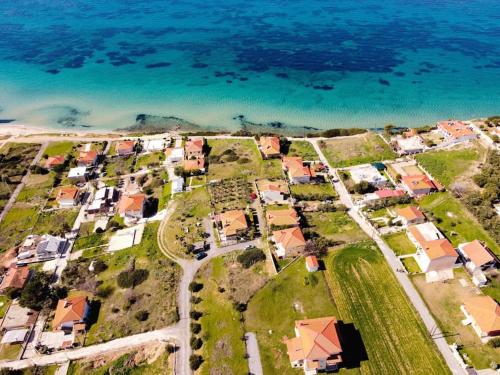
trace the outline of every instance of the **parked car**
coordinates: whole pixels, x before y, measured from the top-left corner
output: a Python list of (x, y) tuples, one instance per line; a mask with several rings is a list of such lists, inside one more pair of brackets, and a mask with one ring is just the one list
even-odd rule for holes
[(201, 252), (196, 255), (196, 260), (200, 260), (204, 259), (207, 255), (205, 252)]

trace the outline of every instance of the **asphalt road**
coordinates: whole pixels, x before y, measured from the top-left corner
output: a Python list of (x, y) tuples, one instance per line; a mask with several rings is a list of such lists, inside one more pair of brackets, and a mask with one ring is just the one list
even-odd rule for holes
[(246, 346), (247, 350), (249, 367), (249, 371), (251, 375), (263, 375), (262, 366), (258, 345), (257, 339), (255, 333), (251, 332), (245, 333), (246, 341)]

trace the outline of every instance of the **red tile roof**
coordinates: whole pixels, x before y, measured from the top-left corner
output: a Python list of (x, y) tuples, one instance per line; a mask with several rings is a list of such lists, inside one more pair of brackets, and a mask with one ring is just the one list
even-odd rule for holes
[(87, 307), (87, 297), (83, 296), (77, 296), (79, 297), (68, 298), (63, 300), (59, 300), (56, 309), (55, 315), (52, 323), (54, 331), (59, 330), (61, 325), (65, 323), (72, 322), (79, 322), (83, 320), (85, 316), (85, 312)]
[(396, 213), (400, 216), (401, 216), (407, 220), (424, 219), (425, 219), (425, 215), (420, 211), (418, 207), (412, 206), (408, 206), (408, 207), (396, 209)]
[(139, 193), (131, 195), (122, 195), (118, 204), (118, 212), (121, 214), (125, 214), (126, 212), (130, 212), (139, 211), (143, 208), (146, 197), (144, 193)]
[(30, 271), (27, 266), (19, 267), (16, 265), (11, 265), (7, 270), (2, 281), (0, 285), (0, 290), (4, 290), (9, 288), (22, 289), (26, 283), (29, 276)]
[(91, 164), (95, 162), (97, 158), (97, 152), (92, 150), (90, 151), (83, 151), (79, 153), (78, 162), (80, 162), (86, 164)]
[(296, 248), (296, 247), (305, 246), (306, 242), (302, 233), (301, 229), (299, 227), (290, 228), (276, 231), (273, 232), (273, 237), (275, 242), (282, 245), (285, 250)]
[(380, 198), (384, 198), (397, 197), (403, 196), (405, 195), (404, 191), (400, 190), (384, 189), (380, 189), (382, 190), (378, 190), (374, 193)]
[(278, 137), (261, 137), (259, 141), (259, 143), (261, 147), (262, 152), (267, 156), (276, 156), (280, 154), (280, 141)]
[(402, 177), (402, 181), (410, 190), (414, 191), (424, 189), (437, 189), (437, 187), (433, 181), (429, 179), (426, 175), (413, 175), (409, 176), (404, 176)]
[(453, 138), (456, 139), (466, 136), (474, 135), (475, 134), (467, 125), (460, 121), (450, 120), (448, 121), (442, 121), (438, 122), (438, 127), (440, 128), (448, 134)]
[(309, 268), (318, 268), (319, 266), (319, 264), (316, 256), (312, 255), (311, 256), (307, 256), (305, 259), (306, 263)]
[(75, 200), (79, 193), (79, 189), (75, 187), (71, 186), (67, 186), (69, 187), (61, 187), (58, 192), (56, 199), (57, 201), (66, 200)]
[(486, 247), (478, 240), (473, 241), (468, 243), (462, 247), (462, 250), (465, 254), (475, 265), (479, 267), (483, 265), (496, 260), (496, 259)]
[(58, 156), (49, 156), (46, 161), (45, 163), (45, 167), (49, 169), (59, 165), (62, 165), (65, 161), (65, 156), (61, 155), (56, 155)]

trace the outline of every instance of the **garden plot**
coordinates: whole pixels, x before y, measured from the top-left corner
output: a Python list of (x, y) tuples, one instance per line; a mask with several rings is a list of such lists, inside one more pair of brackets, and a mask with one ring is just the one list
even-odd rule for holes
[(250, 195), (252, 191), (251, 185), (244, 177), (240, 177), (214, 182), (208, 183), (208, 189), (210, 196), (211, 204), (215, 212), (218, 213), (223, 212), (228, 210), (243, 209), (250, 203)]

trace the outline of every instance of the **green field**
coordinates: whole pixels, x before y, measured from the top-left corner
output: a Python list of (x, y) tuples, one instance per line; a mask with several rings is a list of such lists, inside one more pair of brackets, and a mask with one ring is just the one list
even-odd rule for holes
[(304, 225), (304, 232), (315, 232), (321, 236), (330, 240), (348, 243), (355, 242), (361, 240), (366, 239), (366, 235), (352, 219), (344, 212), (337, 211), (339, 212), (308, 212), (304, 213), (305, 222)]
[(33, 227), (36, 221), (38, 214), (38, 208), (22, 203), (16, 203), (7, 213), (0, 224), (0, 253), (7, 250), (21, 242), (29, 234), (29, 230)]
[(410, 241), (405, 231), (399, 232), (383, 236), (383, 238), (396, 255), (400, 255), (413, 254), (416, 252), (416, 248), (414, 244)]
[[(208, 175), (208, 180), (214, 180), (227, 179), (235, 177), (245, 176), (251, 179), (260, 178), (277, 178), (282, 177), (281, 161), (277, 159), (263, 160), (254, 140), (245, 139), (239, 140), (224, 139), (222, 140), (211, 139), (207, 141), (210, 149), (209, 158)], [(232, 161), (229, 152), (233, 152), (236, 160)]]
[[(365, 374), (445, 374), (450, 372), (429, 337), (427, 331), (377, 248), (371, 241), (347, 246), (330, 254), (326, 260), (327, 278), (338, 312), (337, 318), (349, 326), (350, 322), (354, 326), (349, 330), (352, 340), (346, 345), (353, 345), (345, 350), (344, 359), (354, 365), (360, 361), (360, 368), (353, 372)], [(356, 329), (361, 334), (361, 342), (356, 342)], [(341, 373), (350, 373), (352, 370), (342, 370)], [(363, 346), (368, 356), (363, 356)]]
[(338, 196), (330, 183), (326, 182), (327, 183), (315, 184), (294, 184), (290, 185), (290, 189), (292, 196), (299, 200), (333, 200)]
[(151, 153), (143, 155), (138, 156), (135, 166), (135, 171), (139, 171), (141, 169), (160, 167), (163, 162), (165, 159), (165, 154), (162, 152), (153, 152), (155, 153)]
[(293, 264), (273, 279), (254, 295), (248, 305), (248, 309), (245, 313), (247, 331), (256, 333), (264, 372), (266, 375), (277, 374), (303, 374), (303, 369), (291, 369), (286, 351), (286, 347), (282, 342), (284, 336), (294, 337), (294, 321), (301, 319), (337, 315), (335, 308), (322, 272), (318, 272), (311, 276), (305, 267), (304, 261), (301, 259)]
[(222, 293), (217, 290), (227, 278), (228, 269), (223, 258), (219, 257), (212, 260), (200, 273), (202, 277), (199, 281), (203, 283), (205, 287), (197, 294), (203, 299), (199, 305), (193, 305), (193, 309), (204, 313), (199, 322), (203, 328), (197, 336), (204, 339), (203, 347), (198, 352), (203, 356), (204, 361), (199, 373), (209, 375), (214, 373), (227, 374), (246, 374), (248, 370), (248, 362), (244, 356), (246, 351), (245, 344), (241, 339), (245, 332), (240, 321), (240, 313), (236, 311), (231, 301), (228, 297), (229, 291)]
[(311, 161), (320, 160), (314, 148), (309, 141), (291, 141), (288, 151), (286, 155), (289, 156), (294, 156), (301, 157), (307, 161)]
[(422, 272), (419, 266), (414, 257), (409, 257), (405, 258), (401, 258), (401, 261), (406, 269), (410, 274), (413, 273), (420, 273)]
[(105, 164), (106, 177), (118, 177), (121, 175), (132, 173), (133, 171), (134, 156), (130, 155), (132, 156), (107, 158)]
[(70, 141), (62, 141), (58, 142), (52, 142), (48, 145), (44, 151), (44, 155), (49, 156), (56, 156), (61, 155), (65, 156), (71, 153), (72, 153), (73, 149), (74, 143)]
[(384, 160), (394, 159), (396, 155), (380, 137), (373, 133), (369, 132), (361, 135), (335, 139), (329, 139), (325, 141), (319, 141), (320, 147), (328, 161), (332, 167), (344, 167)]
[(430, 152), (420, 154), (416, 156), (418, 163), (424, 167), (433, 177), (446, 186), (448, 186), (457, 181), (457, 178), (467, 172), (472, 167), (478, 163), (484, 156), (485, 151), (482, 148), (476, 147), (457, 150)]
[(78, 215), (79, 211), (77, 208), (73, 209), (56, 210), (48, 212), (43, 212), (39, 215), (35, 226), (33, 229), (33, 233), (42, 235), (47, 233), (51, 233), (55, 235), (63, 236), (65, 232), (70, 231)]
[(53, 171), (48, 174), (44, 175), (30, 174), (25, 185), (19, 194), (16, 201), (19, 202), (24, 202), (42, 206), (44, 206), (48, 199), (56, 178), (56, 175)]
[(495, 254), (500, 255), (500, 247), (490, 236), (471, 214), (462, 204), (462, 203), (446, 191), (441, 193), (435, 193), (424, 197), (419, 201), (420, 206), (424, 211), (432, 213), (432, 216), (437, 219), (436, 225), (448, 238), (455, 247), (460, 243), (472, 241), (475, 239), (485, 241), (488, 246)]

